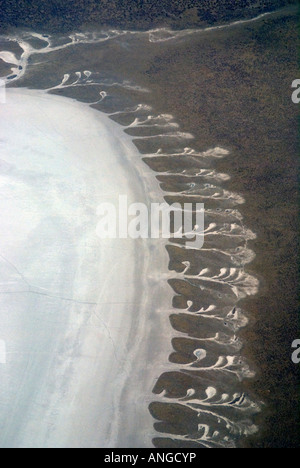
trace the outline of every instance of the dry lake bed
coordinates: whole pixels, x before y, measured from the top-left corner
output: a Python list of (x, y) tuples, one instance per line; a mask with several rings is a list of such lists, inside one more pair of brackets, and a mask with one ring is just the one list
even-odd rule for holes
[[(291, 99), (291, 84), (297, 76), (297, 14), (290, 8), (252, 19), (229, 23), (219, 27), (174, 30), (163, 28), (146, 31), (88, 29), (72, 34), (46, 34), (17, 29), (0, 37), (0, 69), (6, 98), (0, 106), (0, 200), (1, 218), (0, 249), (0, 338), (5, 359), (0, 365), (0, 447), (166, 447), (170, 448), (295, 447), (298, 443), (298, 367), (291, 361), (292, 343), (298, 336), (297, 293), (297, 108)], [(125, 194), (129, 203), (140, 203), (150, 209), (152, 203), (205, 204), (204, 246), (188, 247), (184, 238), (101, 239), (97, 233), (100, 203), (116, 205)]]

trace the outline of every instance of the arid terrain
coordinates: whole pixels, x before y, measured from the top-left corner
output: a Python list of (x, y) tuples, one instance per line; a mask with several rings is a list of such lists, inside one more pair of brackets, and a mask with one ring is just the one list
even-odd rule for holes
[[(259, 294), (243, 299), (242, 304), (249, 320), (248, 326), (238, 333), (243, 343), (242, 352), (256, 372), (255, 378), (242, 381), (240, 389), (264, 404), (262, 412), (255, 418), (260, 430), (256, 435), (239, 441), (240, 447), (263, 448), (299, 448), (299, 367), (291, 362), (291, 343), (299, 337), (298, 292), (298, 109), (291, 99), (292, 90), (291, 85), (298, 75), (298, 20), (296, 8), (291, 6), (256, 21), (224, 29), (202, 31), (172, 40), (152, 43), (145, 39), (138, 44), (131, 38), (108, 42), (106, 47), (82, 47), (76, 57), (67, 49), (56, 52), (54, 61), (37, 56), (32, 59), (36, 64), (20, 82), (11, 83), (13, 87), (45, 88), (56, 83), (63, 66), (73, 73), (78, 72), (78, 60), (84, 69), (87, 64), (100, 73), (104, 68), (107, 76), (123, 77), (151, 91), (143, 94), (143, 103), (151, 105), (157, 114), (172, 114), (183, 132), (191, 132), (194, 136), (193, 146), (200, 151), (217, 146), (228, 149), (231, 156), (220, 160), (214, 166), (219, 172), (229, 174), (231, 179), (223, 183), (226, 189), (242, 195), (246, 202), (239, 207), (246, 225), (256, 233), (257, 239), (248, 241), (256, 256), (246, 270), (260, 280)], [(169, 2), (143, 2), (144, 8), (137, 14), (135, 8), (124, 2), (110, 2), (105, 11), (94, 7), (94, 2), (84, 2), (84, 22), (91, 30), (97, 24), (128, 28), (147, 28), (160, 25), (181, 28), (216, 24), (252, 16), (296, 2), (234, 2), (234, 11), (228, 7), (229, 2), (194, 1), (188, 2), (172, 2), (172, 9), (168, 7), (168, 14), (156, 13)], [(68, 3), (63, 8), (58, 1), (53, 13), (45, 5), (44, 20), (24, 2), (24, 10), (29, 13), (21, 18), (13, 15), (13, 2), (6, 6), (0, 24), (3, 31), (20, 27), (49, 31), (82, 26), (82, 21), (78, 19), (82, 2), (76, 2), (76, 8), (68, 14)], [(188, 415), (178, 415), (176, 407), (166, 409), (151, 405), (151, 414), (158, 420), (157, 429), (161, 432), (170, 434), (184, 431), (188, 425)], [(173, 360), (181, 363), (190, 356), (183, 342), (175, 342)], [(60, 90), (54, 93), (89, 101), (91, 91)], [(163, 377), (158, 386), (163, 385), (164, 379), (170, 379), (169, 385), (185, 385), (178, 374)], [(139, 92), (120, 90), (121, 99), (141, 98)], [(172, 321), (173, 328), (190, 331), (183, 319)], [(0, 62), (0, 76), (6, 75), (9, 69), (8, 65)], [(157, 172), (163, 172), (158, 159), (150, 165)], [(193, 322), (194, 334), (201, 333), (201, 323)], [(177, 254), (170, 252), (171, 266), (176, 266)], [(156, 438), (156, 447), (165, 446), (165, 439)], [(163, 187), (168, 181), (157, 176)], [(65, 18), (57, 23), (56, 17)]]

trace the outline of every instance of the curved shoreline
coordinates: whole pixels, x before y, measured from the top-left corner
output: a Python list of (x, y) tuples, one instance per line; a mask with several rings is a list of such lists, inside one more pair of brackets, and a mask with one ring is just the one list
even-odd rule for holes
[[(213, 170), (214, 160), (226, 156), (229, 152), (219, 147), (199, 153), (186, 145), (193, 135), (180, 132), (172, 116), (165, 115), (153, 116), (147, 106), (139, 105), (131, 111), (127, 108), (111, 112), (108, 104), (107, 114), (122, 125), (125, 132), (130, 134), (128, 141), (134, 142), (142, 155), (142, 159), (157, 173), (157, 178), (164, 177), (160, 192), (158, 184), (153, 185), (155, 173), (147, 169), (140, 159), (142, 177), (144, 182), (143, 193), (155, 198), (158, 192), (168, 200), (204, 200), (207, 205), (207, 220), (206, 233), (209, 240), (205, 250), (210, 268), (199, 268), (198, 252), (194, 251), (195, 259), (191, 258), (182, 244), (171, 244), (168, 250), (176, 248), (175, 254), (170, 256), (173, 273), (163, 273), (164, 268), (151, 268), (150, 283), (162, 288), (164, 300), (157, 310), (151, 305), (154, 320), (151, 337), (145, 342), (143, 352), (149, 366), (142, 379), (131, 374), (128, 378), (135, 379), (137, 386), (148, 381), (147, 390), (157, 380), (154, 397), (149, 394), (149, 403), (142, 391), (141, 400), (133, 403), (141, 410), (142, 420), (132, 411), (116, 413), (122, 422), (116, 425), (116, 432), (112, 431), (106, 440), (109, 447), (122, 446), (149, 446), (149, 438), (157, 438), (158, 433), (150, 430), (150, 414), (148, 427), (143, 434), (145, 402), (150, 404), (151, 413), (157, 420), (162, 409), (160, 405), (180, 405), (180, 411), (188, 409), (195, 425), (197, 418), (201, 417), (201, 423), (197, 425), (196, 433), (184, 437), (185, 442), (197, 443), (201, 446), (234, 446), (234, 439), (255, 432), (256, 428), (249, 418), (259, 410), (259, 404), (254, 403), (240, 391), (238, 381), (253, 375), (247, 364), (239, 356), (241, 345), (236, 335), (237, 331), (247, 323), (244, 313), (236, 307), (240, 299), (257, 292), (258, 282), (245, 272), (245, 265), (253, 259), (254, 254), (248, 249), (248, 241), (255, 235), (243, 225), (243, 220), (235, 206), (245, 202), (241, 196), (223, 189), (218, 183), (228, 179), (227, 174), (219, 174)], [(108, 87), (113, 86), (108, 82), (104, 84), (90, 71), (76, 72), (74, 77), (66, 73), (60, 84), (47, 90), (53, 92), (91, 85)], [(172, 396), (172, 392), (164, 382), (173, 371), (178, 377), (186, 374), (195, 386), (179, 396)], [(194, 347), (185, 357), (186, 362), (166, 361), (171, 349), (171, 339), (180, 348), (184, 340), (187, 348)], [(183, 327), (187, 316), (191, 324), (198, 319), (203, 325), (203, 335), (195, 336)], [(101, 90), (99, 101), (90, 104), (100, 111), (110, 94)], [(170, 284), (176, 295), (173, 301), (174, 308), (170, 310), (171, 294)], [(135, 427), (139, 419), (139, 434), (135, 431), (130, 441), (131, 428)], [(194, 181), (177, 182), (173, 180), (180, 176)], [(162, 160), (167, 167), (164, 171), (156, 168), (156, 164), (160, 165)], [(130, 387), (123, 391), (123, 396), (130, 399)], [(159, 339), (156, 335), (158, 328), (164, 336)], [(128, 82), (118, 84), (128, 89)], [(182, 440), (179, 435), (173, 434), (175, 440)], [(160, 245), (161, 255), (166, 243)], [(204, 351), (199, 345), (207, 347), (209, 352)], [(165, 430), (161, 436), (171, 436)], [(231, 409), (231, 416), (223, 415)], [(151, 355), (155, 349), (155, 361)], [(157, 257), (157, 266), (162, 261)], [(207, 375), (202, 380), (200, 373)], [(133, 158), (134, 164), (140, 158)], [(173, 161), (177, 161), (173, 171)], [(143, 341), (141, 336), (137, 346)], [(196, 339), (187, 341), (187, 337)], [(169, 323), (169, 315), (173, 328)]]
[[(38, 186), (31, 186), (29, 195), (24, 194), (28, 204), (28, 222), (15, 203), (6, 207), (7, 234), (3, 225), (1, 235), (1, 246), (9, 260), (22, 275), (31, 291), (14, 294), (14, 286), (9, 297), (16, 297), (19, 318), (29, 341), (19, 343), (13, 329), (20, 329), (17, 321), (7, 323), (7, 340), (8, 355), (17, 353), (18, 361), (9, 362), (6, 371), (18, 389), (19, 365), (39, 366), (33, 375), (27, 374), (23, 383), (23, 396), (33, 384), (35, 392), (24, 401), (14, 402), (13, 419), (1, 418), (5, 428), (1, 433), (1, 446), (104, 446), (151, 445), (143, 430), (144, 420), (150, 418), (146, 405), (136, 408), (140, 383), (154, 378), (149, 369), (145, 370), (145, 358), (142, 344), (148, 334), (152, 314), (155, 309), (155, 297), (147, 279), (151, 270), (153, 284), (154, 271), (160, 272), (166, 264), (167, 255), (162, 245), (158, 244), (153, 256), (152, 241), (139, 245), (133, 240), (101, 241), (96, 239), (96, 209), (101, 197), (115, 201), (115, 195), (108, 195), (108, 189), (125, 192), (134, 201), (139, 200), (149, 204), (149, 193), (159, 192), (154, 177), (145, 180), (139, 172), (139, 156), (129, 138), (108, 118), (80, 103), (64, 98), (47, 95), (41, 91), (9, 90), (7, 104), (1, 108), (5, 125), (1, 129), (2, 137), (6, 143), (11, 169), (3, 178), (13, 181), (16, 176), (23, 179), (26, 186), (37, 177), (43, 178), (52, 167), (55, 172), (48, 180), (46, 194), (51, 198), (51, 190), (70, 180), (70, 168), (78, 191), (84, 190), (96, 199), (84, 198), (84, 204), (78, 214), (78, 196), (72, 191), (74, 200), (69, 200), (68, 186), (61, 190), (68, 206), (53, 204), (57, 217), (64, 216), (49, 236), (42, 226), (47, 218), (47, 204)], [(75, 236), (72, 258), (78, 256), (84, 239), (87, 259), (79, 257), (76, 264), (67, 268), (62, 279), (67, 279), (67, 284), (63, 286), (56, 279), (61, 263), (59, 258), (46, 268), (47, 278), (37, 277), (42, 265), (29, 266), (54, 242), (58, 245), (61, 227), (67, 223)], [(51, 349), (64, 349), (64, 342), (68, 341), (68, 347), (56, 358), (45, 356), (45, 342), (38, 349), (35, 336), (45, 335), (48, 319), (59, 336), (48, 338)], [(8, 136), (17, 137), (13, 129), (19, 129), (20, 152), (23, 144), (44, 151), (47, 156), (40, 163), (33, 152), (18, 153), (18, 145)], [(38, 127), (43, 133), (46, 144), (52, 136), (58, 139), (53, 148), (54, 163), (51, 162), (51, 148), (34, 146), (38, 143), (32, 131)], [(23, 223), (15, 240), (9, 213), (15, 218), (21, 212)], [(117, 420), (119, 412), (127, 423), (126, 441), (121, 442)], [(75, 156), (72, 169), (69, 162), (64, 165), (64, 153), (59, 148), (59, 140), (62, 145), (70, 145), (67, 155)], [(140, 431), (136, 433), (129, 423), (134, 406), (140, 421)], [(95, 213), (90, 219), (91, 225), (77, 219), (79, 213), (85, 216), (86, 210), (90, 211), (94, 204)], [(73, 280), (67, 278), (81, 268), (82, 261), (89, 270)], [(6, 295), (1, 294), (2, 310), (12, 309)], [(81, 188), (78, 170), (90, 175)], [(36, 231), (34, 242), (30, 240), (31, 232), (37, 222), (42, 232)], [(44, 310), (50, 302), (57, 311), (44, 314)], [(17, 397), (13, 393), (1, 395), (1, 401)], [(29, 361), (25, 350), (28, 345), (34, 349)], [(50, 280), (57, 291), (44, 291)], [(157, 339), (157, 352), (163, 344), (165, 354), (165, 340)], [(107, 283), (99, 296), (99, 279)], [(131, 392), (124, 394), (125, 383), (129, 379)], [(88, 157), (80, 159), (82, 143)], [(65, 302), (71, 287), (75, 295)], [(31, 210), (39, 217), (40, 221), (31, 218)], [(95, 131), (102, 136), (97, 149), (97, 137)], [(68, 249), (64, 237), (60, 248)], [(76, 127), (75, 141), (69, 140)], [(24, 405), (28, 408), (29, 416), (24, 415)], [(115, 166), (113, 180), (111, 176), (111, 166)], [(24, 264), (24, 250), (29, 248)], [(12, 188), (17, 198), (19, 193), (16, 188)], [(44, 202), (39, 208), (39, 195)], [(88, 229), (83, 239), (82, 228)], [(26, 136), (31, 134), (33, 139), (26, 141)], [(81, 234), (76, 242), (76, 235), (78, 229)], [(35, 310), (26, 317), (35, 303)], [(48, 434), (46, 429), (50, 424), (52, 430)], [(135, 346), (132, 334), (137, 334)], [(99, 191), (95, 186), (104, 184)], [(24, 298), (20, 305), (17, 297)], [(65, 380), (72, 369), (71, 378)], [(83, 301), (91, 303), (84, 307)], [(102, 157), (97, 162), (97, 154)], [(30, 253), (33, 248), (39, 249)], [(6, 411), (11, 412), (8, 405)]]

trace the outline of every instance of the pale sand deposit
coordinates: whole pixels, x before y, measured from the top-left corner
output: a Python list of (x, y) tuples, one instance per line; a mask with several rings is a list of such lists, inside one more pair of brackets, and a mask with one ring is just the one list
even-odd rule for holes
[(149, 204), (153, 193), (160, 194), (158, 184), (144, 164), (129, 137), (105, 115), (73, 100), (48, 95), (42, 91), (8, 90), (7, 104), (0, 107), (1, 123), (0, 137), (1, 145), (1, 199), (0, 264), (1, 268), (0, 303), (1, 336), (7, 344), (7, 365), (1, 367), (0, 395), (1, 417), (0, 446), (5, 447), (82, 447), (151, 446), (151, 431), (152, 419), (148, 411), (153, 383), (163, 370), (157, 363), (163, 363), (171, 348), (170, 337), (160, 335), (171, 329), (162, 322), (168, 320), (168, 313), (156, 315), (156, 302), (170, 304), (172, 293), (166, 282), (160, 282), (159, 273), (167, 269), (167, 253), (162, 242), (147, 240), (100, 240), (96, 234), (98, 205), (102, 202), (117, 203), (119, 194), (126, 194), (129, 200)]

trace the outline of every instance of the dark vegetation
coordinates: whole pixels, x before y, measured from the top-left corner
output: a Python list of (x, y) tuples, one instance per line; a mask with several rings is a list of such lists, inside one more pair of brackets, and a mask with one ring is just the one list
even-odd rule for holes
[(298, 0), (165, 0), (31, 0), (0, 0), (0, 29), (4, 31), (11, 27), (22, 27), (38, 29), (42, 31), (65, 31), (88, 25), (94, 25), (133, 28), (147, 28), (155, 26), (167, 25), (177, 28), (228, 21), (228, 20), (254, 16), (262, 12), (273, 10), (292, 4), (296, 4)]

